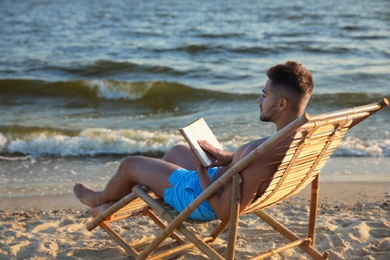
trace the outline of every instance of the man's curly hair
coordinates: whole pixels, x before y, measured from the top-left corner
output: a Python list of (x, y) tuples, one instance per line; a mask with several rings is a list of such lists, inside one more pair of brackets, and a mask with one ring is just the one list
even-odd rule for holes
[(310, 71), (303, 67), (303, 65), (297, 62), (293, 61), (288, 61), (283, 64), (279, 64), (269, 68), (266, 74), (271, 81), (272, 79), (272, 83), (282, 87), (288, 87), (288, 89), (293, 90), (295, 94), (302, 98), (307, 95), (311, 95), (313, 90), (314, 84), (312, 76)]

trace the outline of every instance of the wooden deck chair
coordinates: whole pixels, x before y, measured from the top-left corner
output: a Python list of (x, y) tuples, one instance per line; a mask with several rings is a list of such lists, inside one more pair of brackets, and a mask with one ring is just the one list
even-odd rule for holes
[[(235, 165), (210, 186), (182, 212), (178, 214), (168, 207), (159, 199), (143, 187), (135, 186), (132, 193), (128, 195), (106, 210), (87, 224), (87, 229), (91, 231), (98, 226), (102, 227), (111, 237), (121, 245), (128, 254), (138, 259), (162, 259), (176, 254), (191, 247), (196, 246), (211, 259), (234, 259), (239, 215), (250, 213), (255, 214), (290, 241), (284, 245), (259, 254), (250, 259), (262, 259), (297, 246), (314, 259), (327, 259), (328, 252), (322, 254), (314, 247), (319, 187), (319, 174), (324, 165), (349, 129), (390, 103), (385, 97), (380, 102), (348, 109), (312, 116), (305, 114), (276, 133)], [(240, 214), (240, 188), (241, 178), (239, 173), (259, 156), (276, 145), (287, 136), (294, 137), (285, 154), (284, 159), (280, 162), (277, 170), (264, 193)], [(186, 227), (193, 224), (185, 222), (189, 215), (223, 185), (232, 179), (234, 187), (232, 197), (231, 216), (229, 225), (221, 223), (207, 236), (203, 238)], [(279, 203), (297, 193), (310, 183), (312, 183), (307, 237), (299, 237), (265, 212), (263, 209), (275, 204)], [(141, 252), (136, 245), (128, 244), (110, 227), (108, 223), (140, 214), (148, 215), (162, 230), (148, 245), (143, 245)], [(224, 257), (213, 249), (208, 243), (217, 238), (228, 225), (229, 230)], [(177, 243), (164, 251), (162, 247), (167, 240)]]

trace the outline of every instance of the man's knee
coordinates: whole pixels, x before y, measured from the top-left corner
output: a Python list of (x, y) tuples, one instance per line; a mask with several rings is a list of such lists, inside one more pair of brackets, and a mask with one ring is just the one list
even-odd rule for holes
[(188, 146), (186, 145), (178, 144), (173, 147), (164, 155), (163, 159), (167, 161), (172, 161), (176, 158), (183, 155), (184, 153), (188, 153), (190, 150)]
[(184, 152), (186, 152), (190, 151), (190, 149), (188, 145), (180, 144), (176, 145), (170, 150), (174, 153), (179, 154), (180, 154)]
[(195, 169), (196, 165), (194, 161), (190, 147), (187, 145), (176, 145), (168, 152), (165, 155), (162, 159), (167, 162), (174, 164), (183, 168), (190, 169)]
[(142, 157), (140, 156), (129, 156), (122, 159), (122, 160), (119, 167), (119, 172), (126, 173), (136, 172), (136, 170), (140, 164), (142, 159)]

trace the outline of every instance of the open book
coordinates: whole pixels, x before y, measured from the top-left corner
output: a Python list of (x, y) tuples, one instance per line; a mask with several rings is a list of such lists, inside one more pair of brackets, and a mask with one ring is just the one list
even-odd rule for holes
[(216, 147), (222, 149), (221, 145), (216, 138), (203, 118), (200, 118), (183, 128), (179, 128), (179, 130), (192, 149), (199, 159), (201, 161), (202, 165), (206, 167), (210, 165), (215, 159), (211, 154), (204, 151), (198, 144), (198, 140), (205, 140), (207, 141)]

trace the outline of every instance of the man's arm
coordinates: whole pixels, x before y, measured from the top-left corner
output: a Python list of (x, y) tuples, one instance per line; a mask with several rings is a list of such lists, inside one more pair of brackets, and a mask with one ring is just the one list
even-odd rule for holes
[[(227, 190), (231, 190), (231, 182), (230, 182), (226, 184), (225, 183), (224, 187), (215, 192), (211, 197), (207, 200), (217, 216), (222, 222), (227, 223), (229, 222), (230, 214), (230, 196), (227, 195), (232, 193)], [(202, 191), (206, 189), (214, 182), (211, 178), (208, 172), (206, 167), (204, 167), (200, 161), (193, 152), (193, 156), (196, 163), (197, 167), (196, 167), (202, 188)]]

